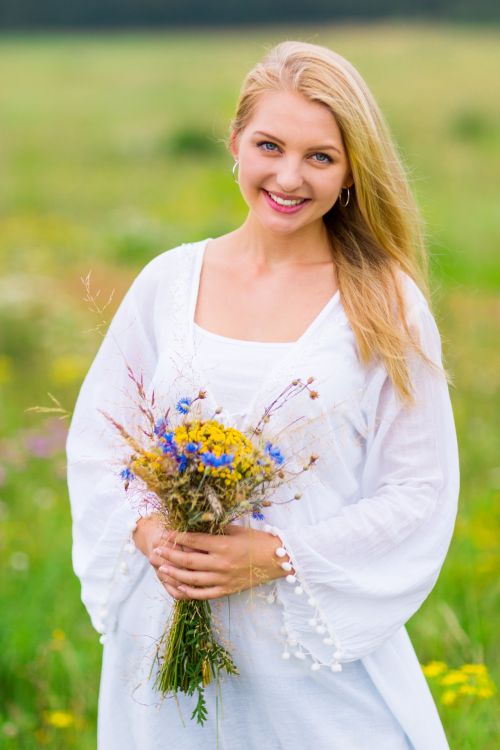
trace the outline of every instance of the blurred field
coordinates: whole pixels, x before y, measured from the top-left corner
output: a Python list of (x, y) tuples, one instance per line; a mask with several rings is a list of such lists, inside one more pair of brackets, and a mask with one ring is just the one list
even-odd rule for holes
[[(500, 29), (385, 25), (312, 29), (182, 34), (0, 38), (0, 519), (0, 552), (4, 575), (0, 629), (0, 748), (94, 748), (100, 647), (80, 600), (70, 558), (70, 519), (64, 477), (64, 422), (24, 411), (34, 404), (50, 405), (49, 391), (70, 411), (84, 374), (99, 343), (98, 323), (108, 319), (134, 275), (147, 260), (171, 246), (227, 232), (243, 220), (247, 212), (231, 174), (232, 161), (222, 145), (243, 75), (268, 46), (286, 37), (327, 44), (353, 61), (373, 89), (398, 140), (428, 225), (434, 304), (447, 362), (455, 381), (452, 396), (461, 452), (462, 491), (459, 517), (449, 555), (435, 589), (408, 626), (420, 662), (444, 661), (451, 670), (467, 663), (484, 664), (496, 683), (500, 680), (500, 665), (496, 648), (500, 522), (497, 510), (500, 491), (499, 436), (494, 415), (500, 404), (495, 380), (499, 369), (500, 206), (497, 194), (500, 169), (500, 100), (497, 94), (500, 59)], [(453, 750), (492, 750), (498, 746), (498, 699), (489, 688), (459, 695), (460, 678), (443, 683), (428, 675)], [(89, 272), (101, 305), (115, 288), (115, 297), (102, 315), (89, 311), (80, 277)]]

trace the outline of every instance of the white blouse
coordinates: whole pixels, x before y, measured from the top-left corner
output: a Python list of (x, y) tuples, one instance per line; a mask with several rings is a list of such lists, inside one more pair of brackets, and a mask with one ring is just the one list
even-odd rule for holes
[[(114, 318), (79, 394), (67, 440), (68, 478), (73, 517), (73, 562), (82, 583), (82, 598), (104, 643), (99, 709), (99, 747), (103, 750), (158, 750), (167, 744), (179, 750), (216, 746), (217, 726), (219, 747), (360, 750), (377, 747), (446, 750), (448, 746), (433, 700), (404, 625), (433, 589), (450, 544), (457, 508), (459, 471), (455, 429), (446, 380), (415, 358), (410, 361), (417, 405), (413, 410), (400, 404), (382, 363), (360, 364), (352, 331), (337, 292), (298, 340), (286, 345), (239, 342), (206, 332), (193, 322), (206, 239), (174, 248), (150, 262), (133, 282)], [(272, 532), (287, 548), (298, 576), (295, 581), (281, 580), (211, 602), (220, 637), (230, 645), (240, 673), (206, 689), (209, 719), (203, 728), (189, 720), (194, 700), (184, 696), (159, 702), (150, 674), (156, 640), (166, 625), (172, 602), (145, 557), (130, 544), (130, 532), (140, 512), (133, 495), (126, 497), (118, 472), (124, 447), (97, 410), (102, 408), (133, 429), (138, 419), (126, 366), (143, 373), (144, 384), (166, 408), (203, 387), (208, 397), (199, 403), (202, 417), (222, 405), (221, 419), (242, 429), (255, 422), (272, 399), (294, 378), (314, 376), (319, 399), (300, 398), (287, 402), (268, 426), (283, 452), (300, 466), (312, 450), (321, 457), (313, 470), (298, 477), (302, 500), (288, 503), (290, 488), (280, 487), (264, 520), (240, 521)], [(419, 335), (424, 350), (438, 365), (441, 361), (440, 336), (423, 295), (410, 278), (402, 274), (409, 323)]]

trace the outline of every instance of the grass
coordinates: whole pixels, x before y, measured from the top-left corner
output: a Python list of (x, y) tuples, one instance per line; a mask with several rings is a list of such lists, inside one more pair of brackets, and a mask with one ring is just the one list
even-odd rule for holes
[[(100, 647), (79, 598), (79, 587), (71, 568), (70, 518), (65, 485), (62, 424), (24, 411), (34, 404), (49, 404), (48, 390), (71, 410), (80, 383), (98, 345), (97, 316), (88, 311), (80, 278), (91, 270), (92, 288), (105, 300), (113, 288), (116, 294), (103, 316), (107, 319), (139, 268), (154, 255), (177, 244), (227, 232), (243, 221), (247, 211), (231, 175), (232, 160), (222, 145), (243, 76), (269, 45), (288, 37), (329, 45), (354, 62), (376, 95), (398, 141), (427, 222), (435, 306), (448, 364), (456, 380), (451, 392), (460, 445), (462, 486), (459, 517), (449, 554), (436, 587), (407, 627), (421, 663), (440, 659), (453, 668), (465, 663), (484, 663), (498, 684), (500, 667), (494, 641), (497, 628), (499, 519), (495, 512), (500, 490), (499, 441), (496, 423), (498, 355), (500, 217), (496, 189), (500, 164), (500, 100), (494, 96), (500, 51), (498, 27), (379, 25), (184, 33), (0, 37), (0, 110), (2, 114), (0, 210), (0, 469), (1, 560), (7, 571), (2, 588), (0, 748), (94, 748)], [(446, 704), (437, 681), (430, 680), (452, 748), (494, 750), (498, 733), (498, 698), (465, 697)]]

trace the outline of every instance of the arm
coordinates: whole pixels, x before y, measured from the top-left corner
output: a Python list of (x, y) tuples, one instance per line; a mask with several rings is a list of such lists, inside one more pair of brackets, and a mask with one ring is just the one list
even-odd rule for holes
[(151, 380), (156, 362), (156, 354), (153, 328), (154, 280), (154, 260), (137, 277), (125, 296), (111, 323), (81, 388), (75, 407), (66, 445), (68, 473), (68, 484), (73, 524), (73, 565), (82, 587), (82, 599), (97, 630), (102, 633), (111, 631), (116, 625), (119, 607), (139, 580), (147, 564), (145, 558), (137, 552), (130, 536), (141, 513), (125, 492), (119, 473), (125, 449), (114, 429), (97, 410), (107, 411), (126, 426), (133, 426), (138, 414), (134, 406), (134, 387), (128, 376), (127, 364), (138, 376), (142, 371), (146, 390)]
[[(416, 400), (415, 408), (401, 405), (388, 378), (382, 375), (376, 390), (368, 391), (364, 406), (371, 423), (360, 487), (361, 497), (357, 502), (343, 507), (335, 516), (314, 525), (278, 531), (279, 535), (289, 553), (305, 596), (294, 596), (295, 587), (280, 581), (278, 595), (285, 608), (285, 618), (290, 633), (320, 658), (339, 667), (339, 662), (359, 659), (373, 651), (400, 628), (419, 608), (434, 586), (449, 547), (456, 517), (459, 481), (458, 451), (452, 411), (446, 379), (412, 356), (411, 373)], [(434, 320), (426, 304), (419, 304), (408, 321), (418, 332), (423, 349), (434, 362), (441, 364), (440, 337)]]

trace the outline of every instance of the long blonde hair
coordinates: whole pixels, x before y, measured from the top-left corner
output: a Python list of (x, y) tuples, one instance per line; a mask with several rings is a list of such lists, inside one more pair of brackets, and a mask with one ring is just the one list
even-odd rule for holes
[(367, 85), (355, 68), (343, 57), (325, 47), (301, 41), (285, 41), (273, 47), (247, 75), (242, 86), (226, 144), (229, 150), (231, 134), (238, 136), (250, 121), (259, 98), (264, 92), (290, 90), (327, 106), (334, 116), (341, 132), (354, 180), (347, 206), (341, 207), (338, 201), (323, 218), (330, 240), (342, 302), (355, 336), (361, 361), (367, 365), (375, 357), (382, 360), (398, 394), (408, 404), (414, 403), (406, 351), (413, 350), (432, 366), (407, 325), (399, 268), (412, 278), (430, 304), (427, 254), (423, 222), (409, 185), (406, 173), (386, 123)]

